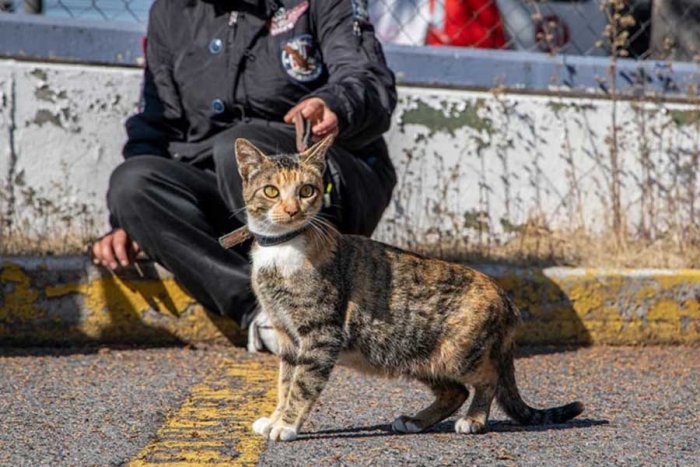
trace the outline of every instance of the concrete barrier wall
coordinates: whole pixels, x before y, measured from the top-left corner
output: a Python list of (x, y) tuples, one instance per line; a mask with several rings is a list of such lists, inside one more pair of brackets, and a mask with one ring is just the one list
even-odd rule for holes
[[(119, 272), (118, 276), (94, 266), (84, 257), (37, 258), (0, 257), (0, 343), (18, 345), (114, 344), (245, 343), (245, 335), (233, 321), (209, 314), (184, 293), (168, 273), (149, 263), (141, 263), (142, 277), (133, 267)], [(525, 344), (671, 344), (700, 342), (700, 273), (696, 271), (643, 270), (637, 271), (572, 269), (568, 268), (521, 268), (490, 266), (480, 266), (481, 270), (493, 277), (509, 294), (521, 311), (523, 319), (518, 341)]]
[(418, 245), (468, 237), (471, 241), (492, 242), (505, 237), (534, 220), (550, 229), (584, 230), (594, 233), (611, 232), (615, 208), (628, 229), (684, 230), (696, 226), (700, 138), (700, 112), (696, 103), (668, 103), (660, 101), (617, 100), (559, 95), (524, 95), (502, 92), (482, 92), (413, 88), (402, 88), (394, 125), (387, 137), (401, 179), (391, 210), (386, 217), (380, 235), (402, 245)]
[[(400, 180), (393, 202), (376, 236), (396, 244), (411, 246), (457, 238), (494, 237), (506, 235), (533, 218), (544, 219), (549, 227), (581, 227), (604, 232), (611, 224), (616, 192), (625, 222), (634, 227), (644, 223), (683, 229), (696, 224), (700, 134), (700, 115), (696, 102), (674, 103), (577, 97), (440, 89), (402, 86), (394, 123), (387, 137)], [(53, 64), (0, 60), (0, 171), (4, 235), (19, 235), (30, 248), (61, 251), (61, 242), (72, 245), (107, 228), (104, 198), (110, 171), (121, 161), (125, 117), (136, 111), (142, 72), (134, 68)]]
[(14, 243), (32, 250), (52, 250), (65, 243), (74, 248), (84, 238), (105, 230), (106, 220), (104, 197), (110, 173), (121, 160), (120, 151), (124, 138), (123, 121), (137, 109), (140, 85), (140, 72), (136, 69), (41, 64), (0, 60), (0, 188), (0, 217), (3, 221), (6, 251)]

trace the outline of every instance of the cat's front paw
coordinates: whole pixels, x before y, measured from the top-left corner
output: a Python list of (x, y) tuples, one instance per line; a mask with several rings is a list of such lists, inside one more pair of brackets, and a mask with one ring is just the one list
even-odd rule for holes
[(282, 424), (281, 421), (277, 423), (273, 424), (269, 433), (269, 439), (273, 441), (294, 441), (297, 437), (297, 430), (295, 427)]
[(263, 417), (257, 420), (253, 423), (252, 428), (254, 432), (263, 436), (267, 437), (274, 422), (269, 418)]

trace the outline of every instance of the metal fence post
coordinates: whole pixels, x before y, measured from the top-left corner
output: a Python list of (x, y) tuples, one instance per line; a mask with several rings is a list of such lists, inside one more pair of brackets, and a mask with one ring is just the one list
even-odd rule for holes
[(24, 13), (29, 14), (41, 14), (43, 11), (43, 0), (23, 0), (23, 9)]

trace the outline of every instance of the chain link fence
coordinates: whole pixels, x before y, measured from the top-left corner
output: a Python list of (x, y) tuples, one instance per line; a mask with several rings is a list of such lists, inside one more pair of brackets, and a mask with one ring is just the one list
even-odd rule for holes
[(39, 14), (51, 17), (130, 22), (147, 23), (148, 13), (152, 0), (0, 0), (0, 11), (29, 14)]
[[(700, 0), (407, 0), (368, 0), (368, 11), (382, 42), (422, 46), (435, 46), (444, 45), (592, 56), (608, 56), (612, 54), (639, 59), (653, 59), (687, 61), (696, 60), (700, 49)], [(151, 0), (0, 0), (0, 11), (41, 14), (47, 16), (146, 23)]]

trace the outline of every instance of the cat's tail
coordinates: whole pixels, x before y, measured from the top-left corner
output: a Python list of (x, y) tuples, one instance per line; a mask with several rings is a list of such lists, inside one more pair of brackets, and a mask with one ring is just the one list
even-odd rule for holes
[(499, 404), (508, 417), (523, 425), (536, 425), (561, 423), (571, 419), (582, 413), (585, 405), (578, 401), (561, 406), (545, 409), (536, 409), (526, 404), (522, 399), (516, 384), (515, 375), (514, 360), (512, 351), (508, 351), (499, 362), (499, 377), (496, 398)]

